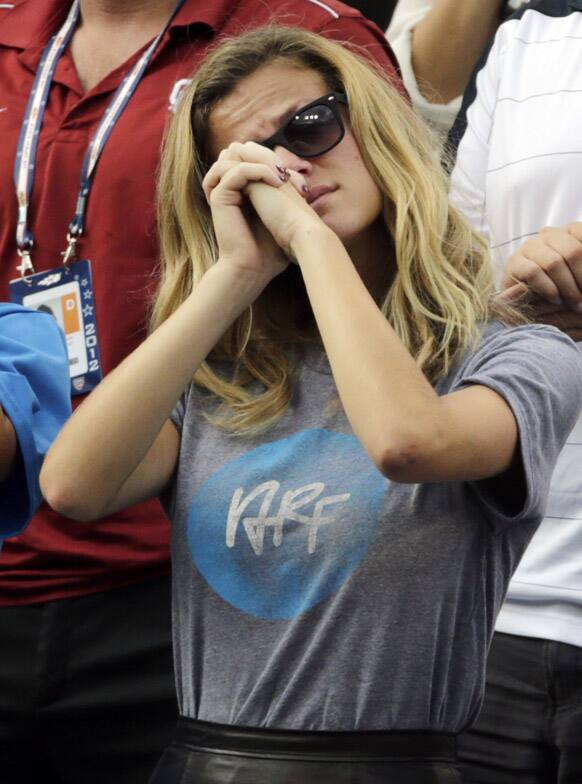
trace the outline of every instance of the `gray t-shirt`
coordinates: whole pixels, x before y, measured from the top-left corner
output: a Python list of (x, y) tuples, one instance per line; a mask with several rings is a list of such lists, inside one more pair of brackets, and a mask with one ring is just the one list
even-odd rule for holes
[(474, 720), (480, 704), (486, 653), (509, 579), (543, 515), (551, 472), (563, 443), (576, 418), (582, 398), (582, 361), (573, 343), (559, 331), (541, 326), (511, 328), (490, 324), (477, 351), (465, 358), (437, 388), (441, 394), (475, 383), (493, 388), (509, 402), (518, 423), (525, 484), (518, 482), (508, 509), (506, 482), (399, 484), (386, 479), (368, 458), (337, 401), (336, 388), (325, 356), (315, 349), (309, 352), (297, 378), (293, 404), (278, 424), (261, 437), (250, 439), (229, 435), (209, 424), (200, 412), (208, 409), (208, 395), (190, 386), (172, 416), (183, 436), (176, 478), (165, 499), (172, 526), (174, 645), (179, 704), (182, 715), (212, 722), (266, 728), (332, 731), (384, 729), (458, 732)]

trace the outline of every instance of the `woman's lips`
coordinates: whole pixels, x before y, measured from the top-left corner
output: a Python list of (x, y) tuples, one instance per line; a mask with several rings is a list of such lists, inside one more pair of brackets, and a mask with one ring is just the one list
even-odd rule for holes
[(311, 188), (306, 197), (306, 200), (308, 204), (312, 205), (323, 196), (336, 190), (338, 186), (331, 186), (322, 185)]

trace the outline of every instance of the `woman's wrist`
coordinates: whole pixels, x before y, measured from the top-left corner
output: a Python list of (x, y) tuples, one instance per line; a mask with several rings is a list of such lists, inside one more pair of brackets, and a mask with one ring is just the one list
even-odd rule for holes
[(308, 263), (322, 254), (328, 251), (332, 251), (334, 247), (339, 246), (343, 247), (342, 243), (335, 233), (321, 221), (317, 222), (311, 222), (302, 227), (302, 230), (297, 232), (290, 244), (290, 251), (297, 264), (301, 267), (303, 263)]
[[(226, 260), (219, 258), (214, 266), (205, 273), (202, 280), (203, 285), (224, 291), (225, 302), (235, 307), (240, 306), (241, 311), (253, 303), (273, 277), (271, 273), (246, 269)], [(193, 292), (194, 296), (198, 288)]]

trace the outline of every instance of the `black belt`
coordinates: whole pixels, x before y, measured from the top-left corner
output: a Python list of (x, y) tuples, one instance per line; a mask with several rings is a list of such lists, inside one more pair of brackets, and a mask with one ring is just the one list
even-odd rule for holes
[(306, 732), (233, 726), (189, 719), (180, 717), (173, 742), (195, 751), (231, 755), (286, 759), (297, 759), (318, 761), (399, 762), (413, 761), (454, 763), (456, 756), (456, 738), (454, 734), (419, 731), (407, 732), (389, 731), (335, 732)]

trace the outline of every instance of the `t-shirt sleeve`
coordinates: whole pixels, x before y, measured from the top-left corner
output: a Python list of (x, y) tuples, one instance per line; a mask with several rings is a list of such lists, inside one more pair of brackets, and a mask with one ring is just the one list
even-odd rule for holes
[[(177, 470), (175, 470), (172, 478), (164, 490), (159, 496), (159, 500), (167, 516), (171, 521), (174, 517), (176, 500), (176, 492)], [(192, 388), (192, 384), (190, 384), (183, 393), (174, 407), (170, 415), (170, 419), (176, 428), (181, 438), (184, 426), (188, 397)]]
[(190, 390), (190, 385), (180, 398), (174, 407), (170, 415), (170, 419), (180, 434), (182, 432), (185, 414), (187, 398)]
[(541, 519), (545, 511), (551, 476), (560, 452), (579, 415), (582, 399), (582, 354), (568, 337), (557, 329), (540, 325), (529, 325), (510, 329), (502, 329), (485, 339), (466, 364), (451, 391), (476, 384), (491, 388), (504, 398), (514, 414), (518, 428), (522, 475), (525, 484), (520, 507), (509, 509), (505, 500), (509, 494), (514, 495), (511, 487), (503, 487), (502, 482), (510, 480), (504, 476), (471, 484), (494, 525), (503, 526), (526, 520)]
[(408, 92), (414, 109), (439, 133), (443, 140), (450, 129), (461, 106), (461, 95), (445, 104), (430, 101), (421, 93), (412, 62), (412, 34), (414, 29), (434, 6), (434, 0), (400, 0), (397, 6), (386, 34), (388, 40), (395, 54), (399, 64), (404, 85)]
[(63, 334), (51, 315), (9, 306), (8, 312), (0, 305), (0, 404), (15, 429), (19, 451), (14, 469), (0, 487), (0, 539), (20, 533), (35, 512), (41, 500), (38, 478), (43, 459), (50, 445), (71, 412), (69, 371), (66, 345)]

